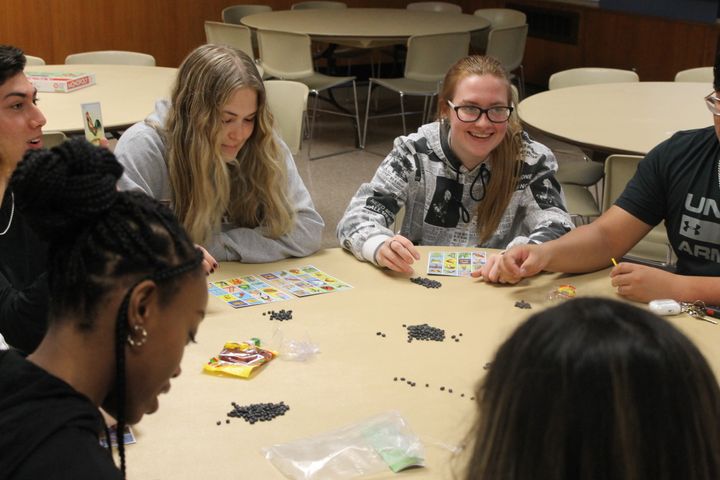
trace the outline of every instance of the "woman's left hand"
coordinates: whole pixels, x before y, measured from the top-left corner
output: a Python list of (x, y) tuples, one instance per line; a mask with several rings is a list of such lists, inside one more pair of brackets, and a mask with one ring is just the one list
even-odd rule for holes
[(200, 245), (196, 244), (195, 243), (195, 247), (199, 249), (203, 254), (203, 260), (202, 264), (206, 275), (211, 275), (218, 266), (217, 261), (209, 253), (205, 248)]

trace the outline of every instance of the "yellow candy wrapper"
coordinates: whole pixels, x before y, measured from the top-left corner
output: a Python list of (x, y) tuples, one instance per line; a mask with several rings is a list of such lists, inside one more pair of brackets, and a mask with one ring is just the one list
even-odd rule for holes
[(265, 364), (277, 356), (275, 352), (261, 348), (250, 341), (246, 342), (229, 342), (225, 344), (222, 350), (217, 356), (210, 359), (203, 369), (206, 373), (241, 377), (246, 378), (250, 377), (254, 370)]

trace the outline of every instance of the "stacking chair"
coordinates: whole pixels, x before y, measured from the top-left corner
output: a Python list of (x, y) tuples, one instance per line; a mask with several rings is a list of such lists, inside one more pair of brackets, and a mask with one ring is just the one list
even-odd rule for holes
[(423, 1), (421, 2), (415, 2), (407, 4), (406, 8), (409, 10), (417, 10), (430, 11), (442, 13), (462, 13), (462, 6), (452, 3), (440, 1)]
[(46, 64), (45, 60), (40, 57), (33, 56), (29, 55), (25, 55), (26, 61), (26, 65), (31, 66), (39, 66), (46, 65)]
[(43, 132), (42, 137), (43, 147), (48, 149), (56, 146), (62, 143), (67, 140), (66, 136), (63, 132), (59, 131), (46, 131), (48, 132)]
[(245, 26), (212, 21), (205, 21), (204, 26), (207, 43), (226, 45), (242, 51), (252, 58), (255, 58), (253, 50), (251, 35), (251, 30)]
[[(605, 162), (605, 182), (603, 198), (603, 212), (609, 209), (625, 188), (628, 182), (636, 172), (638, 164), (642, 160), (643, 156), (621, 155), (609, 155)], [(674, 264), (673, 252), (669, 244), (664, 223), (656, 226), (625, 256), (630, 259), (639, 260), (664, 267)]]
[(700, 67), (679, 71), (676, 75), (674, 81), (679, 82), (699, 82), (712, 83), (714, 79), (713, 67)]
[(296, 81), (276, 80), (269, 80), (264, 82), (268, 107), (273, 116), (276, 130), (288, 146), (292, 154), (296, 155), (300, 151), (303, 128), (303, 124), (309, 91), (307, 85)]
[(108, 51), (98, 51), (78, 53), (69, 55), (65, 58), (65, 64), (103, 64), (126, 65), (149, 66), (156, 66), (155, 58), (151, 55), (143, 53), (126, 51), (106, 50)]
[[(422, 113), (422, 120), (423, 124), (429, 118), (431, 111), (431, 100), (437, 95), (440, 83), (443, 79), (448, 69), (456, 62), (468, 54), (470, 34), (466, 32), (456, 33), (410, 36), (407, 43), (407, 54), (403, 78), (370, 78), (369, 82), (364, 130), (362, 144), (365, 144), (369, 119), (400, 115), (402, 119), (403, 129), (403, 134), (407, 136), (406, 115), (414, 113)], [(400, 114), (369, 115), (369, 110), (374, 85), (382, 86), (398, 93), (400, 97)], [(404, 101), (405, 95), (425, 97), (423, 112), (406, 112)]]
[[(229, 24), (241, 25), (242, 18), (248, 15), (272, 11), (272, 7), (268, 5), (249, 4), (245, 5), (235, 5), (224, 8), (221, 13), (222, 21)], [(256, 32), (251, 32), (253, 52), (253, 58), (257, 58), (258, 49)]]
[(526, 14), (518, 10), (503, 8), (482, 8), (474, 11), (474, 15), (483, 17), (490, 22), (490, 29), (471, 35), (471, 47), (474, 52), (483, 53), (486, 51), (489, 32), (494, 28), (498, 28), (524, 25), (527, 21)]
[[(595, 185), (603, 178), (604, 171), (602, 162), (592, 162), (584, 152), (577, 152), (582, 155), (583, 161), (564, 162), (560, 166), (557, 177), (566, 192), (566, 199), (569, 212), (582, 217), (587, 216), (578, 212), (586, 212), (591, 210), (589, 202), (591, 196), (582, 192), (589, 187)], [(586, 67), (566, 70), (555, 73), (549, 79), (549, 90), (583, 85), (592, 84), (625, 82), (636, 82), (640, 79), (635, 72), (628, 70), (605, 68)], [(555, 149), (558, 151), (573, 154), (569, 149)], [(600, 195), (596, 187), (596, 195), (599, 199)]]
[[(258, 37), (261, 65), (267, 75), (278, 79), (293, 80), (303, 83), (309, 87), (309, 92), (313, 97), (313, 101), (308, 140), (308, 156), (311, 160), (340, 154), (352, 150), (346, 150), (315, 157), (311, 156), (312, 138), (317, 111), (353, 118), (357, 133), (357, 143), (359, 148), (363, 148), (360, 130), (356, 85), (354, 76), (336, 77), (326, 75), (316, 72), (313, 68), (310, 37), (305, 34), (265, 30), (258, 30)], [(335, 102), (331, 91), (329, 100), (337, 106), (339, 110), (326, 110), (317, 108), (320, 92), (347, 85), (351, 85), (353, 90), (354, 112), (343, 111), (342, 107)]]
[[(524, 79), (524, 75), (522, 63), (524, 57), (528, 28), (527, 24), (522, 25), (493, 28), (488, 35), (486, 55), (496, 58), (511, 75), (511, 80), (516, 80), (521, 99), (525, 97)], [(519, 72), (519, 76), (514, 74), (515, 70)]]
[(314, 9), (331, 8), (342, 9), (347, 8), (347, 4), (341, 1), (325, 0), (309, 0), (311, 1), (306, 1), (294, 3), (291, 6), (291, 10), (308, 9)]

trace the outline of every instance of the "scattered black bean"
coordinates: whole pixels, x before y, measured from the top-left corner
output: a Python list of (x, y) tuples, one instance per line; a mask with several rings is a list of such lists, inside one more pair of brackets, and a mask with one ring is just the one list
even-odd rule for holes
[(514, 306), (521, 309), (531, 309), (532, 307), (530, 303), (523, 301), (525, 300), (521, 300), (515, 302)]
[(423, 324), (419, 325), (411, 325), (407, 327), (408, 335), (408, 342), (412, 341), (413, 339), (431, 341), (444, 341), (445, 337), (445, 330), (435, 327), (430, 326), (427, 324)]
[(220, 426), (218, 425), (221, 425), (221, 421), (217, 421), (216, 424), (216, 425)]
[(490, 368), (491, 364), (491, 362), (487, 362), (483, 367), (483, 369), (488, 370)]
[(431, 289), (439, 288), (443, 285), (438, 281), (422, 277), (415, 277), (410, 279), (411, 282)]
[(442, 385), (440, 388), (441, 391), (444, 391), (445, 389), (444, 385), (443, 387)]
[[(292, 320), (292, 316), (293, 310), (288, 310), (282, 309), (278, 311), (270, 310), (266, 313), (270, 314), (270, 320), (274, 320), (283, 321)], [(262, 314), (265, 315), (265, 313)]]

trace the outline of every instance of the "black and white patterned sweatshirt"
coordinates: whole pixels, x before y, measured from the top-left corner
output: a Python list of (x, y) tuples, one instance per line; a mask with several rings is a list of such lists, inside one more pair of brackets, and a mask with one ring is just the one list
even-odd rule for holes
[(358, 259), (374, 262), (375, 251), (387, 238), (394, 235), (392, 227), (401, 208), (406, 207), (399, 233), (418, 245), (459, 246), (477, 246), (487, 248), (506, 248), (525, 243), (540, 243), (557, 238), (571, 230), (574, 224), (566, 210), (560, 186), (554, 176), (557, 169), (557, 162), (552, 152), (545, 146), (530, 139), (526, 132), (522, 134), (524, 162), (517, 187), (494, 234), (482, 244), (478, 243), (476, 209), (485, 194), (485, 187), (492, 179), (492, 159), (468, 172), (449, 147), (447, 126), (438, 122), (421, 126), (417, 133), (396, 138), (393, 149), (380, 165), (371, 182), (362, 184), (350, 203), (337, 227), (337, 235), (341, 245), (352, 252)]

